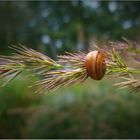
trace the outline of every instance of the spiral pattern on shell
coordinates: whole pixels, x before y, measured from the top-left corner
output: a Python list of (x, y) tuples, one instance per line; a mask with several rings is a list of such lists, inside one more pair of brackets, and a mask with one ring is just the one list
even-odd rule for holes
[(89, 52), (86, 57), (85, 60), (85, 64), (87, 71), (88, 77), (89, 75), (92, 79), (96, 80), (100, 80), (104, 77), (106, 70), (105, 55), (100, 51), (91, 51), (93, 52)]

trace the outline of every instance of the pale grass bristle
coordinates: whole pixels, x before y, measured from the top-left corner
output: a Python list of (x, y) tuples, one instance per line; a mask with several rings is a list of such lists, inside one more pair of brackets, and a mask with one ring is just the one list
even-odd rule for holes
[[(38, 89), (37, 93), (41, 93), (47, 91), (52, 91), (58, 89), (59, 87), (71, 85), (81, 83), (86, 80), (88, 76), (87, 71), (85, 65), (85, 58), (87, 53), (82, 52), (72, 53), (68, 53), (68, 52), (64, 55), (58, 56), (58, 60), (57, 62), (45, 55), (39, 52), (19, 44), (18, 46), (14, 45), (9, 48), (11, 48), (16, 52), (11, 56), (0, 56), (0, 78), (10, 78), (1, 86), (3, 87), (4, 86), (17, 76), (24, 71), (28, 71), (32, 72), (34, 76), (40, 76), (38, 77), (42, 78), (30, 87), (37, 87)], [(140, 46), (125, 39), (124, 38), (124, 42), (118, 42), (114, 43), (114, 42), (110, 43), (110, 46), (107, 48), (97, 49), (105, 53), (105, 62), (107, 69), (106, 75), (108, 75), (119, 78), (123, 80), (115, 85), (118, 86), (122, 88), (129, 88), (133, 91), (136, 92), (140, 92), (140, 80), (133, 77), (133, 74), (140, 74), (140, 70), (138, 68), (134, 68), (129, 66), (121, 55), (124, 49), (126, 53), (125, 56), (132, 58), (140, 67)], [(110, 47), (112, 47), (112, 49), (108, 48)]]
[[(19, 44), (18, 46), (13, 45), (11, 48), (16, 52), (11, 56), (0, 56), (0, 78), (10, 77), (7, 82), (6, 82), (1, 86), (4, 86), (13, 79), (17, 76), (23, 71), (30, 71), (34, 73), (34, 75), (41, 77), (44, 80), (40, 80), (36, 82), (37, 83), (32, 86), (36, 86), (39, 87), (39, 92), (51, 91), (63, 86), (70, 85), (83, 82), (87, 77), (87, 73), (84, 64), (85, 58), (85, 54), (81, 52), (72, 54), (73, 53), (67, 53), (63, 56), (59, 56), (59, 61), (57, 62), (47, 56), (32, 49), (31, 49)], [(66, 64), (70, 64), (67, 67)]]

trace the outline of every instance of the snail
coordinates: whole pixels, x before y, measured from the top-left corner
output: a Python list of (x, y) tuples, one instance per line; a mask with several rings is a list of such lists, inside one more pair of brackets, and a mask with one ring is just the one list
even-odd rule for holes
[[(106, 57), (104, 51), (100, 50), (96, 51), (92, 51), (87, 54), (83, 53), (67, 53), (67, 55), (65, 55), (59, 56), (59, 61), (57, 62), (45, 55), (34, 50), (21, 45), (17, 46), (13, 46), (12, 48), (16, 51), (15, 56), (0, 56), (0, 78), (3, 78), (10, 77), (1, 87), (5, 86), (8, 83), (17, 76), (23, 71), (27, 70), (33, 70), (34, 75), (42, 77), (44, 79), (39, 81), (30, 87), (36, 87), (40, 88), (36, 91), (40, 93), (45, 91), (51, 91), (56, 89), (62, 86), (71, 85), (75, 83), (81, 83), (86, 80), (88, 76), (95, 80), (100, 80), (104, 77), (106, 70), (106, 64), (105, 59)], [(69, 63), (69, 67), (67, 69), (67, 63)]]
[(106, 70), (105, 55), (102, 51), (92, 51), (88, 53), (85, 58), (85, 66), (87, 71), (88, 77), (89, 75), (92, 79), (96, 80), (100, 80), (104, 77)]

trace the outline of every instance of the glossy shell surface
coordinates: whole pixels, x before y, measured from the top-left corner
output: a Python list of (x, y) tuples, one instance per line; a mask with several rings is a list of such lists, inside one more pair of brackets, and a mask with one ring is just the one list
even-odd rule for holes
[(88, 77), (89, 75), (92, 79), (96, 80), (100, 80), (104, 77), (106, 70), (105, 55), (100, 51), (91, 51), (93, 52), (89, 52), (86, 57), (85, 60), (85, 64), (87, 71)]

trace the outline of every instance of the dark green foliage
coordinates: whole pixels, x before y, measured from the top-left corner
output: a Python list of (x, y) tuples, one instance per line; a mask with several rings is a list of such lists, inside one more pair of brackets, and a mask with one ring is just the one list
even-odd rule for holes
[(124, 36), (124, 37), (133, 39), (134, 40), (138, 40), (137, 36), (139, 33), (139, 16), (140, 18), (139, 10), (140, 2), (110, 1), (44, 1), (32, 2), (24, 1), (20, 2), (16, 1), (7, 2), (3, 1), (4, 2), (0, 2), (0, 15), (1, 19), (0, 26), (0, 43), (1, 53), (5, 52), (6, 53), (8, 45), (19, 43), (23, 44), (32, 48), (36, 48), (40, 51), (45, 52), (55, 58), (57, 53), (62, 54), (65, 50), (68, 51), (78, 49), (83, 50), (87, 50), (89, 43), (90, 39), (96, 39), (96, 38), (100, 40), (105, 39), (119, 39)]
[(0, 137), (3, 138), (140, 138), (140, 133), (139, 129), (140, 123), (139, 119), (140, 115), (139, 110), (140, 106), (139, 102), (140, 100), (139, 95), (131, 94), (126, 90), (115, 89), (113, 85), (109, 81), (109, 79), (105, 79), (100, 82), (89, 80), (82, 85), (78, 86), (74, 86), (70, 88), (62, 88), (53, 93), (40, 95), (34, 93), (34, 89), (27, 88), (27, 85), (30, 85), (35, 79), (23, 75), (17, 79), (16, 79), (9, 84), (7, 88), (1, 89), (0, 94)]
[[(8, 85), (0, 90), (0, 138), (140, 138), (140, 95), (131, 94), (126, 90), (116, 90), (110, 81), (111, 80), (115, 81), (117, 79), (106, 79), (99, 83), (92, 80), (81, 85), (69, 88), (67, 87), (59, 90), (54, 93), (43, 95), (34, 94), (35, 90), (34, 88), (26, 88), (36, 80), (32, 77), (29, 77), (24, 74), (13, 81)], [(20, 1), (0, 1), (0, 54), (9, 53), (8, 45), (20, 43), (27, 46), (38, 50), (56, 59), (57, 54), (63, 54), (65, 50), (74, 52), (77, 50), (87, 50), (91, 40), (98, 39), (100, 45), (104, 39), (109, 40), (119, 40), (122, 36), (132, 40), (139, 41), (140, 14), (139, 10), (140, 2), (136, 1), (93, 1), (93, 3), (89, 3), (86, 0), (80, 1), (71, 0), (73, 1)], [(117, 5), (117, 8), (110, 10), (109, 5)], [(135, 58), (139, 59), (139, 55)]]
[[(32, 90), (34, 89), (29, 89), (28, 90), (27, 85), (31, 83), (34, 79), (30, 77), (29, 79), (28, 77), (26, 81), (23, 77), (24, 76), (21, 76), (15, 80), (6, 88), (1, 88), (0, 91), (0, 138), (21, 138), (22, 134), (22, 130), (24, 126), (25, 128), (26, 122), (27, 117), (28, 119), (29, 114), (31, 114), (34, 107), (38, 105), (40, 102), (40, 97), (39, 95), (29, 94), (35, 91)], [(32, 79), (30, 81), (30, 78)]]
[[(139, 127), (140, 123), (139, 119), (140, 115), (139, 110), (140, 105), (139, 104), (139, 96), (129, 94), (124, 90), (117, 90), (111, 87), (106, 80), (100, 83), (96, 83), (92, 81), (80, 89), (79, 87), (74, 87), (70, 89), (64, 89), (57, 92), (57, 95), (47, 96), (44, 100), (44, 105), (34, 114), (29, 123), (24, 136), (26, 138), (140, 138), (140, 134)], [(63, 93), (60, 92), (65, 92)]]

